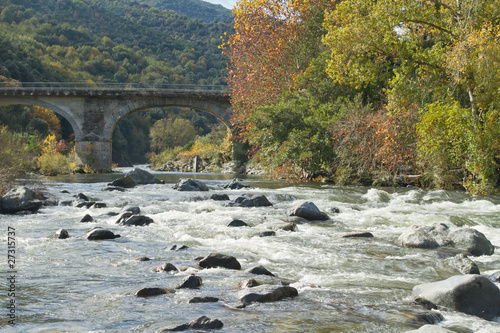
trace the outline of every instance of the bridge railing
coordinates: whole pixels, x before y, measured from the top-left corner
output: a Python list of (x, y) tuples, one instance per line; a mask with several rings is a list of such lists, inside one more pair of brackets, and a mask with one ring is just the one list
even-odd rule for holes
[(53, 91), (60, 90), (122, 90), (137, 91), (179, 91), (225, 93), (229, 93), (229, 87), (226, 85), (203, 85), (181, 84), (146, 83), (104, 83), (82, 82), (0, 82), (0, 90), (49, 90)]

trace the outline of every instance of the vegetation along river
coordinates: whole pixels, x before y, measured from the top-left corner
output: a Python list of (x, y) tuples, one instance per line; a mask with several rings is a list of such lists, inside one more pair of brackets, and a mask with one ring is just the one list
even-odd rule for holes
[[(258, 178), (243, 178), (241, 182), (252, 187), (231, 190), (220, 188), (232, 180), (231, 175), (152, 173), (166, 183), (139, 186), (123, 191), (103, 191), (109, 182), (124, 174), (80, 175), (25, 180), (28, 185), (40, 188), (59, 201), (76, 201), (75, 195), (83, 193), (91, 200), (106, 204), (103, 208), (79, 208), (74, 205), (45, 206), (33, 215), (0, 215), (4, 246), (8, 226), (15, 228), (17, 245), (16, 278), (16, 326), (8, 325), (8, 316), (2, 315), (2, 330), (17, 332), (156, 332), (189, 322), (204, 315), (223, 322), (222, 332), (401, 332), (417, 329), (426, 323), (417, 316), (425, 312), (440, 313), (445, 319), (435, 324), (457, 332), (500, 332), (500, 321), (490, 321), (447, 309), (427, 310), (410, 302), (414, 286), (446, 279), (459, 273), (449, 266), (447, 249), (422, 249), (402, 247), (397, 240), (408, 227), (444, 223), (451, 228), (470, 227), (482, 232), (498, 249), (492, 256), (471, 257), (484, 276), (500, 271), (500, 196), (474, 197), (461, 192), (428, 191), (412, 188), (385, 188), (339, 187), (329, 184), (299, 184), (265, 180)], [(253, 303), (241, 308), (241, 297), (260, 288), (288, 284), (298, 291), (298, 295), (273, 302)], [(154, 222), (145, 226), (116, 225), (117, 216), (111, 216), (126, 205), (139, 206), (142, 215), (150, 217)], [(241, 263), (241, 269), (214, 268), (202, 269), (195, 259), (215, 252), (233, 256)], [(305, 201), (312, 202), (331, 219), (322, 221), (306, 221), (289, 215), (291, 208)], [(264, 195), (272, 205), (264, 207), (239, 207), (228, 204), (243, 194)], [(185, 192), (174, 189), (180, 178), (195, 178), (206, 184), (210, 191)], [(86, 237), (87, 232), (94, 227), (102, 227), (122, 236), (112, 240), (89, 241)], [(136, 292), (145, 287), (162, 287), (172, 291), (155, 297), (137, 297)], [(203, 283), (198, 289), (176, 288), (191, 274), (201, 278)], [(156, 272), (154, 268), (168, 262), (180, 270), (174, 273)], [(248, 274), (248, 269), (261, 265), (276, 276)], [(218, 297), (217, 303), (188, 303), (193, 297)], [(252, 278), (262, 283), (265, 287), (244, 288), (241, 283)], [(69, 232), (70, 238), (60, 239), (49, 237), (62, 227)], [(232, 220), (243, 220), (248, 227), (227, 227)], [(285, 222), (296, 222), (296, 231), (281, 230)], [(374, 237), (343, 237), (350, 234), (370, 232)], [(226, 194), (229, 199), (221, 201), (212, 199), (212, 194)], [(79, 222), (87, 214), (93, 217), (94, 222)], [(276, 231), (274, 236), (261, 237), (265, 231)], [(139, 257), (149, 257), (150, 261), (139, 261)]]

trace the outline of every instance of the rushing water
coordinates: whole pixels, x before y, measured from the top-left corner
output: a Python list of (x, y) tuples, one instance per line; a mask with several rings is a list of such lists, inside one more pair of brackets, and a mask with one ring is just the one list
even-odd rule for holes
[[(72, 196), (81, 193), (108, 206), (102, 209), (67, 206), (43, 207), (38, 214), (23, 216), (0, 215), (3, 250), (6, 254), (7, 227), (15, 227), (17, 241), (16, 326), (7, 325), (6, 301), (2, 307), (1, 330), (23, 332), (153, 332), (183, 324), (204, 315), (222, 320), (225, 332), (403, 332), (424, 325), (415, 320), (415, 315), (424, 310), (408, 303), (414, 285), (445, 279), (456, 274), (448, 267), (438, 251), (403, 248), (397, 244), (397, 238), (408, 226), (440, 223), (469, 225), (482, 232), (498, 248), (500, 244), (500, 197), (474, 197), (457, 192), (378, 188), (341, 187), (325, 184), (295, 184), (251, 178), (242, 180), (253, 189), (221, 190), (218, 186), (230, 182), (231, 176), (198, 174), (194, 176), (209, 185), (210, 192), (180, 192), (171, 188), (180, 178), (195, 177), (191, 174), (156, 173), (157, 177), (166, 181), (165, 185), (144, 185), (122, 192), (101, 191), (107, 183), (120, 174), (69, 176), (65, 178), (29, 180), (30, 184), (44, 189), (61, 200), (75, 200)], [(250, 291), (241, 289), (237, 284), (252, 277), (265, 282), (273, 280), (251, 275), (244, 270), (261, 264), (279, 277), (292, 281), (300, 296), (272, 303), (253, 304), (238, 310), (239, 298)], [(332, 218), (328, 222), (300, 223), (296, 232), (278, 230), (275, 237), (258, 237), (260, 233), (270, 229), (275, 222), (292, 220), (287, 213), (293, 206), (304, 201), (312, 201)], [(500, 332), (500, 322), (493, 322), (451, 311), (441, 311), (446, 320), (438, 324), (456, 332)], [(155, 223), (142, 227), (119, 226), (107, 213), (117, 212), (126, 204), (139, 206)], [(178, 289), (175, 293), (149, 298), (138, 298), (133, 294), (142, 287), (175, 287), (192, 272), (204, 280), (201, 289)], [(210, 200), (213, 193), (227, 193), (231, 200), (247, 192), (265, 195), (274, 206), (258, 208), (226, 207), (227, 202)], [(216, 252), (235, 256), (243, 266), (242, 270), (212, 269), (200, 270), (194, 258)], [(474, 258), (484, 276), (500, 270), (500, 249), (494, 255)], [(97, 225), (122, 235), (117, 240), (89, 241), (84, 237), (87, 231)], [(153, 267), (169, 262), (184, 270), (176, 274), (155, 273)], [(213, 296), (221, 299), (216, 304), (188, 304), (189, 299), (196, 296)], [(63, 240), (48, 237), (61, 228), (68, 229), (71, 238)], [(342, 238), (352, 232), (372, 232), (373, 238)], [(226, 225), (234, 219), (242, 219), (252, 227), (231, 228)], [(94, 223), (78, 222), (86, 214), (94, 216)], [(188, 245), (188, 250), (171, 251), (173, 245)], [(1, 299), (8, 299), (4, 279)], [(140, 256), (151, 257), (152, 261), (137, 261)], [(3, 272), (7, 264), (6, 258), (1, 264)]]

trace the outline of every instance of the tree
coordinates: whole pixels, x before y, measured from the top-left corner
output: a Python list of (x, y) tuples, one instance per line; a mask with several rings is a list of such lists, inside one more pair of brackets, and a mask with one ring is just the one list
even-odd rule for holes
[(244, 135), (253, 125), (247, 121), (248, 115), (255, 111), (260, 106), (273, 104), (281, 97), (283, 93), (289, 91), (297, 75), (307, 68), (309, 59), (304, 59), (302, 50), (298, 47), (303, 27), (302, 20), (310, 8), (310, 2), (306, 0), (260, 0), (256, 1), (242, 0), (237, 3), (234, 10), (235, 20), (235, 33), (229, 36), (222, 46), (224, 53), (228, 55), (230, 59), (228, 80), (231, 88), (234, 119), (234, 124)]
[(161, 119), (154, 123), (150, 130), (151, 148), (158, 152), (160, 152), (167, 149), (185, 145), (196, 138), (197, 132), (191, 123), (187, 120), (179, 118), (175, 119), (169, 118)]
[[(328, 32), (323, 41), (331, 48), (331, 57), (328, 63), (328, 73), (337, 82), (359, 87), (374, 85), (380, 87), (380, 93), (385, 95), (389, 112), (394, 116), (418, 110), (421, 117), (419, 121), (419, 140), (424, 140), (433, 132), (439, 137), (446, 137), (452, 140), (460, 140), (467, 136), (465, 148), (467, 154), (461, 164), (469, 172), (468, 180), (463, 184), (472, 191), (490, 189), (498, 177), (498, 158), (500, 154), (500, 147), (493, 134), (499, 131), (497, 111), (500, 99), (498, 88), (500, 70), (499, 53), (500, 28), (499, 23), (500, 1), (438, 0), (366, 0), (362, 1), (346, 0), (338, 3), (335, 9), (326, 16), (325, 25)], [(438, 149), (437, 145), (429, 145), (421, 141), (419, 147), (420, 164), (425, 169), (442, 168), (443, 161), (455, 161), (452, 156), (442, 156), (456, 151), (456, 147), (463, 147), (461, 142), (451, 142), (451, 149)], [(467, 123), (460, 127), (461, 135), (450, 135), (446, 120), (435, 117), (453, 117), (452, 122)], [(438, 101), (444, 102), (437, 107), (429, 107)], [(441, 156), (440, 160), (423, 157)], [(460, 112), (466, 114), (459, 117)]]

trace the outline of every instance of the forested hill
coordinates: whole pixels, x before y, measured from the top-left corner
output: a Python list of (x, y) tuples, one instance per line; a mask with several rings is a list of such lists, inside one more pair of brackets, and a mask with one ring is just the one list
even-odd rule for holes
[(221, 5), (216, 5), (200, 0), (139, 0), (136, 2), (144, 3), (160, 9), (167, 9), (172, 10), (180, 14), (185, 15), (191, 18), (197, 18), (207, 22), (220, 21), (225, 22), (234, 20), (233, 19), (231, 10), (226, 8)]
[(10, 1), (0, 0), (0, 42), (2, 49), (0, 56), (0, 75), (21, 81), (71, 81), (150, 82), (193, 84), (225, 84), (227, 58), (219, 50), (220, 36), (232, 30), (232, 21), (215, 21), (208, 23), (199, 19), (193, 19), (170, 10), (160, 9), (128, 0), (14, 0)]

